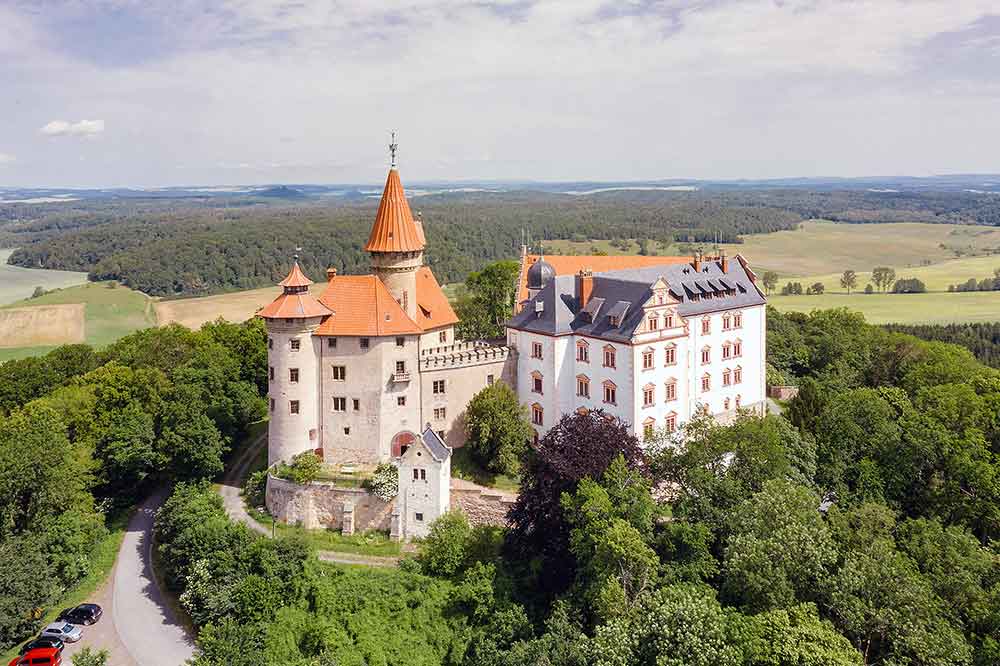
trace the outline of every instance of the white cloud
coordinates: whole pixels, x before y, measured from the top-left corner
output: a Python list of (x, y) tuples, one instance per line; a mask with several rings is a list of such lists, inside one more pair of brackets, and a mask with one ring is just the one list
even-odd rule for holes
[(16, 157), (13, 155), (8, 153), (4, 153), (0, 152), (0, 166), (6, 165), (12, 163), (16, 161)]
[(60, 120), (54, 120), (48, 123), (39, 130), (42, 134), (55, 137), (62, 136), (94, 136), (103, 133), (105, 128), (105, 124), (104, 120), (88, 120), (85, 119), (75, 122)]

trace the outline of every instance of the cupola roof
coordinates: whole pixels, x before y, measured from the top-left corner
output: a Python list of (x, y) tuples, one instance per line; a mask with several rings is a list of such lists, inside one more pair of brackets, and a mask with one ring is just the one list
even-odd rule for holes
[(414, 220), (396, 167), (392, 167), (389, 172), (375, 221), (364, 249), (369, 252), (403, 252), (422, 251), (425, 246), (425, 239), (421, 225)]
[(297, 261), (295, 261), (292, 268), (289, 273), (279, 284), (279, 286), (286, 287), (307, 287), (314, 283), (302, 271)]

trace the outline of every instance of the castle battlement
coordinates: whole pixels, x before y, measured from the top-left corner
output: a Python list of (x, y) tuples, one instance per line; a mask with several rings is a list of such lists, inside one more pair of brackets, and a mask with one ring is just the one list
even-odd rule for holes
[(471, 366), (504, 361), (511, 355), (511, 348), (507, 346), (497, 346), (482, 342), (463, 342), (432, 348), (420, 351), (420, 372)]

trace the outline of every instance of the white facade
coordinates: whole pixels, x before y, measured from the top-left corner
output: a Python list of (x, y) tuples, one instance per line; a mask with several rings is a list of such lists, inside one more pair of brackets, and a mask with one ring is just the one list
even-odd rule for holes
[[(396, 499), (396, 510), (399, 515), (399, 537), (404, 539), (421, 538), (428, 536), (430, 524), (448, 510), (450, 502), (450, 469), (451, 451), (432, 431), (426, 431), (415, 439), (395, 462), (399, 470), (399, 492)], [(437, 455), (424, 441), (429, 437), (435, 438), (439, 451)]]
[(319, 384), (320, 339), (313, 336), (312, 332), (320, 323), (319, 317), (303, 319), (277, 319), (268, 321), (269, 388), (268, 393), (270, 419), (269, 430), (268, 464), (271, 465), (281, 460), (290, 460), (294, 455), (320, 447), (319, 428), (322, 420), (321, 407), (316, 388)]

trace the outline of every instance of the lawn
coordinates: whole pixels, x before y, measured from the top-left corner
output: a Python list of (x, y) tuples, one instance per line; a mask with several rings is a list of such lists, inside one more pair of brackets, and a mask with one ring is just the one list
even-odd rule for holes
[(68, 287), (86, 283), (88, 273), (27, 268), (6, 264), (14, 249), (0, 249), (0, 305), (6, 304), (29, 298), (37, 286), (47, 290)]
[(813, 310), (843, 307), (862, 313), (868, 322), (873, 324), (894, 323), (914, 324), (918, 323), (939, 324), (973, 322), (992, 322), (1000, 320), (1000, 291), (988, 292), (905, 294), (827, 294), (816, 296), (771, 296), (768, 302), (780, 311), (797, 311), (808, 312)]
[(519, 491), (519, 482), (517, 478), (493, 473), (479, 466), (472, 458), (468, 447), (458, 447), (453, 450), (451, 465), (452, 477), (474, 482), (479, 485), (503, 491), (515, 493)]
[[(890, 263), (881, 264), (894, 268), (897, 278), (917, 278), (923, 281), (929, 291), (946, 291), (950, 285), (964, 282), (973, 277), (978, 281), (994, 275), (994, 270), (1000, 268), (1000, 255), (989, 255), (955, 259), (925, 266), (910, 267), (894, 265)], [(823, 282), (826, 291), (845, 291), (840, 285), (841, 272), (823, 275), (801, 276), (782, 279), (780, 285), (790, 280), (800, 281), (805, 287), (817, 282)], [(862, 291), (871, 278), (871, 272), (856, 270), (859, 287)]]
[(388, 533), (372, 531), (345, 536), (338, 530), (326, 529), (307, 529), (297, 526), (283, 524), (272, 520), (271, 516), (265, 511), (248, 507), (248, 512), (253, 519), (266, 528), (273, 529), (277, 537), (301, 537), (314, 549), (365, 555), (389, 557), (398, 556), (401, 552), (401, 543), (389, 539)]

